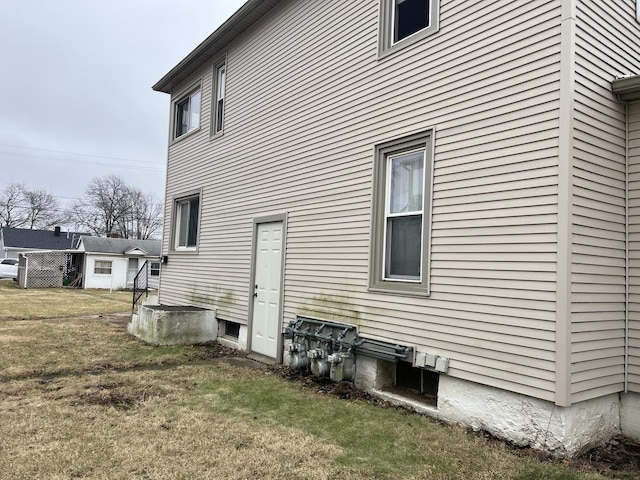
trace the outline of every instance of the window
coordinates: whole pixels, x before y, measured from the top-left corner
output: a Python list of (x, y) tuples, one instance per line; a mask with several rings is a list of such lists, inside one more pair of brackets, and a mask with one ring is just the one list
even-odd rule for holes
[(200, 127), (201, 92), (200, 87), (175, 103), (175, 125), (174, 138), (178, 138)]
[(431, 132), (427, 132), (377, 146), (375, 150), (373, 210), (371, 244), (370, 289), (388, 292), (424, 295), (428, 294), (428, 277), (427, 272), (429, 247), (431, 155)]
[(224, 108), (225, 98), (226, 76), (226, 62), (224, 60), (214, 65), (213, 74), (213, 92), (214, 104), (212, 110), (212, 134), (214, 135), (223, 133), (224, 121)]
[(200, 203), (200, 195), (180, 199), (175, 202), (175, 250), (195, 250), (197, 243)]
[(150, 275), (153, 276), (159, 276), (160, 272), (160, 262), (152, 262), (150, 265)]
[(380, 51), (382, 52), (402, 47), (416, 42), (438, 30), (439, 0), (381, 0)]
[(240, 333), (240, 324), (234, 322), (226, 321), (224, 323), (224, 335), (228, 337), (230, 337), (234, 339), (239, 339)]
[(111, 275), (112, 271), (112, 261), (104, 261), (96, 260), (94, 266), (94, 274), (98, 274)]

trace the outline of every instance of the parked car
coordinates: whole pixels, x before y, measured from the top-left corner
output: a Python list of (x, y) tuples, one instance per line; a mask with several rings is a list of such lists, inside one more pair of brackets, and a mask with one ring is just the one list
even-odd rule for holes
[(12, 278), (17, 281), (18, 271), (18, 259), (11, 259), (5, 258), (0, 261), (0, 278)]

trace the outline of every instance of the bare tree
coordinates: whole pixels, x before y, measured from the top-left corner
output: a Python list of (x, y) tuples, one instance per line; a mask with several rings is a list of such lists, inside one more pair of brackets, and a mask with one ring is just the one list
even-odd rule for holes
[(65, 223), (65, 216), (61, 214), (58, 202), (53, 195), (42, 189), (26, 190), (25, 188), (23, 195), (24, 210), (26, 218), (26, 225), (31, 229), (47, 229), (60, 224)]
[(72, 207), (73, 213), (73, 219), (77, 225), (88, 229), (93, 233), (100, 236), (115, 234), (123, 238), (130, 238), (145, 239), (152, 238), (161, 229), (161, 208), (159, 203), (155, 201), (152, 196), (126, 184), (121, 177), (111, 175), (92, 179), (86, 191), (86, 198), (75, 202)]
[(27, 218), (25, 214), (23, 202), (25, 187), (23, 184), (15, 183), (9, 183), (0, 194), (0, 222), (1, 226), (10, 227), (23, 227), (27, 222)]
[(119, 233), (126, 238), (147, 239), (151, 238), (160, 231), (162, 225), (162, 221), (161, 217), (162, 211), (159, 201), (155, 200), (152, 195), (146, 194), (140, 190), (134, 187), (130, 187), (127, 192), (126, 200), (127, 204), (126, 212), (119, 221)]
[(26, 227), (32, 229), (46, 229), (65, 222), (65, 216), (61, 212), (58, 202), (50, 193), (43, 189), (29, 189), (22, 184), (16, 183), (10, 183), (0, 194), (0, 225), (11, 227)]

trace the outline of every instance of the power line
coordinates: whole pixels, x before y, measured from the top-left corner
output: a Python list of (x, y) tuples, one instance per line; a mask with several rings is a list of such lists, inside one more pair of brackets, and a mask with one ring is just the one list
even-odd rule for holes
[[(157, 166), (156, 167), (137, 165), (133, 165), (110, 163), (99, 162), (93, 161), (91, 164), (95, 166), (102, 166), (114, 168), (128, 169), (132, 169), (163, 172), (165, 168)], [(77, 160), (70, 159), (66, 159), (54, 157), (48, 157), (26, 154), (2, 151), (0, 151), (0, 154), (30, 158), (49, 161), (54, 160), (65, 162), (72, 162), (77, 163)]]
[(157, 165), (157, 163), (148, 161), (136, 160), (125, 158), (90, 154), (73, 152), (61, 151), (41, 148), (18, 146), (20, 145), (4, 144), (0, 143), (0, 146), (8, 147), (42, 151), (47, 152), (89, 157), (117, 160), (129, 162), (142, 163)]

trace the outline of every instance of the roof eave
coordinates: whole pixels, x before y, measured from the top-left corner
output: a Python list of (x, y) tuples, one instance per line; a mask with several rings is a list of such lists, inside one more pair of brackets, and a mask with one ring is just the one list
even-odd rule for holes
[(629, 102), (631, 101), (640, 100), (640, 74), (628, 77), (617, 79), (612, 82), (612, 92), (618, 95), (621, 101)]
[(281, 0), (249, 0), (235, 12), (235, 13), (154, 85), (152, 90), (171, 94), (174, 88), (207, 62), (214, 58), (229, 44), (253, 25)]

